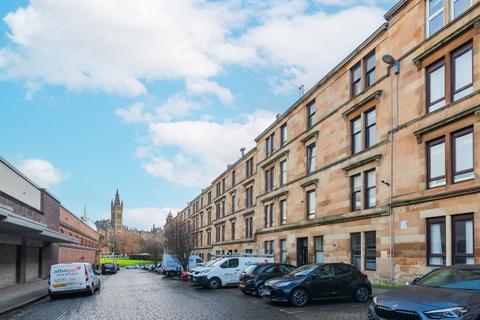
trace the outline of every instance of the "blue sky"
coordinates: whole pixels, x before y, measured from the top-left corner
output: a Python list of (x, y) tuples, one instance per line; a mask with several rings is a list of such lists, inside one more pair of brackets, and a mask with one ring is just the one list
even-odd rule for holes
[(154, 223), (161, 224), (168, 210), (181, 208), (229, 164), (239, 157), (241, 147), (253, 147), (255, 136), (298, 98), (298, 85), (303, 84), (308, 89), (382, 23), (382, 15), (395, 2), (368, 0), (361, 1), (343, 0), (214, 1), (192, 0), (155, 1), (151, 0), (104, 1), (2, 0), (0, 6), (0, 89), (2, 117), (0, 155), (16, 166), (40, 185), (46, 187), (74, 212), (81, 214), (86, 204), (88, 215), (95, 220), (109, 215), (109, 203), (118, 187), (125, 203), (125, 223), (133, 227), (148, 228)]

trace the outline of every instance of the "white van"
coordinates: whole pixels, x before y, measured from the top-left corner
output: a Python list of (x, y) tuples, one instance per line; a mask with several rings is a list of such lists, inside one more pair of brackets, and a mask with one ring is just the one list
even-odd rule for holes
[[(162, 265), (161, 263), (162, 270), (162, 274), (169, 276), (180, 275), (184, 271), (182, 266), (174, 256), (170, 254), (164, 254), (162, 260)], [(198, 265), (203, 263), (203, 259), (198, 256), (193, 255), (189, 257), (188, 269), (191, 270), (195, 268)]]
[(224, 258), (220, 259), (208, 267), (204, 267), (200, 271), (196, 271), (193, 277), (192, 282), (195, 284), (214, 289), (224, 286), (238, 285), (241, 272), (249, 266), (253, 264), (270, 263), (274, 262), (274, 255), (264, 255), (246, 254), (244, 255), (231, 255)]
[(56, 264), (51, 266), (48, 283), (49, 287), (49, 294), (52, 300), (59, 294), (82, 292), (86, 292), (93, 295), (96, 289), (100, 290), (101, 284), (100, 278), (94, 271), (90, 263), (71, 263), (69, 264)]

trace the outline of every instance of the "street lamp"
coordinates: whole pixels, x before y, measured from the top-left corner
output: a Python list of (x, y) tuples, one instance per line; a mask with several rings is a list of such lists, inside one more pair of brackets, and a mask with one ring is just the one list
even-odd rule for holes
[[(390, 85), (391, 123), (390, 134), (390, 177), (389, 182), (382, 180), (382, 183), (390, 188), (389, 199), (390, 227), (390, 238), (391, 272), (391, 282), (393, 285), (395, 270), (395, 236), (394, 223), (395, 223), (393, 207), (392, 206), (394, 188), (393, 190), (394, 178), (393, 174), (394, 168), (394, 135), (395, 131), (394, 124), (394, 111), (393, 88), (393, 83), (391, 78)], [(399, 82), (400, 62), (390, 54), (386, 54), (382, 56), (382, 61), (389, 66), (389, 70), (393, 66), (396, 80), (396, 124), (398, 127), (399, 107)]]

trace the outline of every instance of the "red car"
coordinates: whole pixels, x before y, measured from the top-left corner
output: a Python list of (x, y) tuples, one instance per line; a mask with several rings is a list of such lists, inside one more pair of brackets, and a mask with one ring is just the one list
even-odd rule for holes
[(189, 272), (187, 271), (185, 271), (181, 273), (181, 279), (186, 282), (188, 282), (190, 280), (189, 277)]

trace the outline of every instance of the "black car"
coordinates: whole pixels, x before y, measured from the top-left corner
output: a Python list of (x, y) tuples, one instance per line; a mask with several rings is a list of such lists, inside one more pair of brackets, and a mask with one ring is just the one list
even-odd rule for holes
[(337, 298), (353, 298), (359, 302), (366, 302), (370, 297), (372, 290), (371, 285), (366, 275), (353, 266), (342, 263), (327, 263), (323, 264), (311, 264), (303, 266), (284, 276), (268, 280), (265, 284), (265, 288), (262, 297), (274, 302), (288, 302), (297, 307), (306, 305), (309, 301), (314, 300)]
[(102, 275), (109, 274), (116, 274), (117, 272), (117, 266), (115, 264), (111, 263), (104, 263), (103, 265), (102, 263), (101, 271)]
[(373, 299), (373, 303), (369, 306), (368, 315), (369, 319), (373, 320), (384, 319), (403, 319), (407, 320), (436, 319), (457, 319), (461, 320), (474, 319), (480, 319), (480, 265), (455, 265), (457, 266), (443, 267), (435, 270), (421, 277), (414, 280), (411, 285), (390, 291)]
[(287, 264), (269, 263), (264, 264), (255, 264), (248, 267), (241, 273), (240, 278), (240, 282), (239, 287), (243, 293), (248, 294), (255, 293), (258, 297), (263, 293), (264, 285), (265, 281), (277, 277), (282, 276), (291, 272), (295, 269), (295, 267)]

